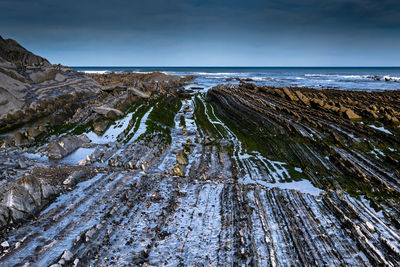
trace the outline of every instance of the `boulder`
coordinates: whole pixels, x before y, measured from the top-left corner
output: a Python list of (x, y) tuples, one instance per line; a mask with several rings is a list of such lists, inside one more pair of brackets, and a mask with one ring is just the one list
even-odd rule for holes
[(72, 261), (73, 257), (73, 255), (71, 251), (69, 250), (65, 250), (61, 257), (61, 260), (63, 260), (67, 263), (71, 261)]
[(18, 131), (17, 130), (14, 134), (14, 141), (16, 146), (26, 145), (28, 142), (28, 141), (23, 134), (22, 134)]
[(282, 97), (280, 98), (285, 98), (285, 95), (283, 91), (279, 89), (275, 89), (275, 95)]
[(394, 116), (392, 116), (387, 113), (385, 113), (383, 120), (384, 123), (391, 125), (395, 125), (399, 124), (399, 120)]
[(361, 116), (357, 115), (353, 110), (349, 109), (347, 109), (343, 114), (344, 117), (350, 120), (360, 120), (361, 118)]
[(25, 130), (25, 136), (29, 139), (34, 140), (41, 132), (40, 130), (34, 127), (32, 127)]
[(312, 98), (314, 99), (311, 99), (310, 103), (312, 107), (317, 108), (323, 107), (325, 103), (323, 102), (325, 101), (316, 98)]
[(101, 107), (97, 107), (93, 108), (93, 111), (97, 113), (102, 115), (107, 116), (107, 115), (111, 110), (117, 117), (125, 115), (124, 114), (124, 113), (120, 111), (120, 110), (105, 106), (99, 106)]
[(372, 110), (368, 108), (364, 109), (362, 113), (367, 117), (375, 119), (378, 119), (378, 116), (375, 111)]
[(62, 137), (56, 142), (52, 142), (48, 145), (47, 150), (47, 156), (52, 159), (60, 159), (66, 156), (71, 153), (84, 144), (86, 144), (90, 142), (90, 141), (86, 135), (77, 136), (73, 136), (67, 135)]
[(114, 120), (118, 118), (119, 117), (118, 113), (115, 112), (115, 110), (111, 110), (107, 112), (106, 117), (106, 118), (110, 118), (108, 119)]
[(129, 88), (128, 90), (135, 95), (141, 98), (145, 98), (145, 99), (150, 97), (151, 92), (146, 93), (135, 88)]
[(12, 182), (5, 185), (0, 193), (0, 227), (5, 227), (8, 223), (12, 223), (25, 218), (28, 216), (33, 214), (49, 202), (47, 201), (59, 193), (58, 189), (44, 181), (43, 179), (31, 176), (26, 176), (14, 182)]
[(310, 99), (303, 94), (299, 91), (297, 91), (299, 90), (295, 91), (295, 93), (298, 98), (299, 100), (300, 98), (300, 101), (304, 103), (304, 104), (309, 106), (310, 104)]
[(371, 105), (370, 108), (372, 111), (377, 112), (378, 110), (378, 109), (375, 105)]
[(288, 88), (284, 87), (283, 86), (283, 91), (287, 99), (293, 101), (298, 101), (298, 98), (294, 95), (292, 93)]
[(93, 129), (95, 133), (99, 135), (103, 134), (106, 129), (107, 129), (109, 122), (106, 120), (102, 121), (100, 121), (93, 124)]
[(87, 173), (83, 171), (76, 171), (72, 173), (63, 181), (64, 186), (65, 185), (74, 185), (80, 181), (83, 178), (87, 175)]

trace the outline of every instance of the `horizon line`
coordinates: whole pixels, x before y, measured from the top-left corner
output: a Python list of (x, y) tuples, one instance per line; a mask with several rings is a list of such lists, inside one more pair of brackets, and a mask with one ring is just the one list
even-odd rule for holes
[(72, 66), (72, 65), (68, 67), (88, 67), (86, 68), (93, 67), (99, 68), (104, 67), (121, 67), (128, 68), (126, 67), (143, 68), (400, 68), (400, 66), (345, 66), (188, 66), (184, 65), (180, 66), (174, 65), (176, 66), (168, 66), (170, 65), (164, 66), (150, 66), (118, 65), (84, 65), (76, 66), (78, 65)]

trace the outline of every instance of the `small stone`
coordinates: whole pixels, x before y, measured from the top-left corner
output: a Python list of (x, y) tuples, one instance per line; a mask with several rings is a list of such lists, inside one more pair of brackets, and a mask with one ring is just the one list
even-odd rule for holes
[(61, 257), (61, 259), (65, 261), (66, 262), (70, 262), (72, 260), (73, 256), (72, 252), (68, 250), (65, 250)]
[(7, 242), (9, 241), (5, 241), (1, 243), (1, 246), (5, 249), (10, 247), (9, 243)]
[(176, 153), (176, 159), (178, 164), (183, 165), (188, 165), (188, 158), (185, 152), (184, 154), (184, 151), (178, 151), (180, 152)]
[(40, 125), (38, 128), (39, 131), (41, 132), (45, 132), (46, 131), (46, 127), (44, 125)]
[(20, 159), (18, 162), (19, 167), (22, 169), (23, 169), (27, 168), (27, 164), (22, 160)]
[(174, 175), (184, 177), (185, 175), (186, 169), (185, 171), (185, 166), (183, 165), (176, 164), (173, 168)]
[(14, 141), (16, 146), (20, 146), (26, 144), (27, 142), (26, 138), (21, 133), (17, 131), (14, 134)]

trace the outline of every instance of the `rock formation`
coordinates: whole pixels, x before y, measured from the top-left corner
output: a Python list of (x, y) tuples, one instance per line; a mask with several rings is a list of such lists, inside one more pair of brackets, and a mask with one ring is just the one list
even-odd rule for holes
[(237, 77), (238, 85), (217, 85), (205, 93), (185, 90), (184, 86), (196, 87), (196, 82), (188, 84), (193, 77), (182, 78), (161, 73), (139, 74), (127, 73), (86, 76), (64, 67), (55, 66), (21, 48), (11, 41), (4, 41), (12, 52), (0, 57), (2, 95), (2, 130), (5, 135), (0, 136), (0, 216), (0, 265), (15, 266), (286, 266), (400, 266), (400, 163), (399, 92), (360, 92), (298, 88), (259, 87)]

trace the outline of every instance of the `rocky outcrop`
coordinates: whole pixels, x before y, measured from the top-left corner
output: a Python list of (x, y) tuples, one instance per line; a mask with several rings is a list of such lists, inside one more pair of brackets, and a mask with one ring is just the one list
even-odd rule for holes
[[(398, 132), (392, 127), (393, 135), (368, 126), (368, 121), (352, 121), (343, 114), (349, 108), (357, 114), (367, 106), (341, 93), (302, 89), (300, 95), (292, 89), (257, 87), (253, 84), (247, 85), (214, 87), (207, 96), (188, 92), (189, 98), (179, 98), (179, 91), (162, 87), (151, 91), (154, 84), (140, 81), (141, 91), (149, 94), (149, 98), (129, 98), (128, 86), (124, 84), (108, 88), (76, 111), (69, 121), (73, 127), (49, 130), (49, 139), (62, 148), (74, 136), (86, 131), (94, 143), (84, 143), (80, 152), (60, 161), (49, 160), (39, 155), (49, 147), (45, 144), (34, 147), (7, 147), (1, 149), (0, 166), (9, 173), (17, 169), (17, 173), (0, 181), (0, 189), (15, 182), (19, 191), (33, 192), (19, 199), (17, 192), (13, 196), (19, 208), (34, 207), (35, 212), (25, 213), (21, 220), (32, 218), (28, 223), (9, 225), (9, 221), (1, 239), (0, 260), (3, 265), (68, 266), (165, 266), (227, 265), (232, 266), (397, 266), (400, 246), (399, 230), (395, 227), (399, 217), (399, 174), (396, 167), (398, 156)], [(40, 195), (28, 186), (21, 186), (18, 180), (29, 176), (55, 188), (62, 194), (47, 208), (33, 204)], [(123, 118), (112, 119), (93, 111), (93, 107), (113, 107), (130, 101)], [(97, 138), (93, 132), (94, 122), (101, 121), (111, 125), (106, 134)], [(36, 134), (37, 125), (17, 130), (25, 139)], [(390, 105), (375, 112), (396, 116), (397, 108)], [(324, 105), (311, 106), (309, 99), (320, 99)], [(10, 214), (9, 207), (0, 205), (0, 214)], [(384, 152), (392, 157), (389, 163), (377, 154)], [(384, 149), (392, 143), (394, 150)], [(32, 167), (42, 165), (41, 172)], [(26, 163), (17, 163), (20, 156)], [(23, 184), (33, 184), (28, 178)], [(166, 89), (169, 96), (161, 96)]]
[[(48, 115), (40, 108), (44, 104), (46, 108), (58, 110), (63, 109), (65, 105), (57, 105), (56, 101), (57, 97), (63, 97), (67, 95), (80, 94), (80, 98), (72, 102), (78, 104), (86, 101), (87, 94), (88, 95), (98, 92), (100, 87), (94, 80), (65, 66), (51, 64), (45, 59), (30, 52), (24, 48), (15, 41), (10, 39), (5, 40), (0, 37), (0, 59), (1, 57), (0, 69), (0, 131), (7, 127), (11, 128), (17, 121), (20, 123)], [(49, 102), (54, 102), (55, 106), (51, 106)], [(55, 114), (54, 110), (48, 113)]]
[(32, 176), (27, 176), (13, 183), (7, 184), (7, 186), (3, 187), (0, 193), (0, 229), (6, 226), (6, 225), (15, 223), (35, 213), (60, 191), (59, 190), (45, 181), (45, 179)]
[(354, 111), (350, 109), (346, 109), (343, 113), (344, 117), (350, 120), (360, 120), (361, 118), (361, 116), (357, 115)]
[(47, 156), (51, 159), (60, 159), (68, 155), (77, 149), (81, 146), (90, 142), (86, 135), (77, 136), (73, 136), (67, 135), (62, 137), (56, 142), (51, 142), (47, 147)]
[(99, 114), (103, 115), (108, 118), (114, 119), (116, 118), (124, 115), (124, 113), (117, 109), (105, 106), (101, 106), (99, 107), (95, 107), (94, 106), (93, 111)]
[(50, 65), (49, 61), (28, 51), (14, 40), (12, 39), (3, 39), (0, 35), (0, 57), (4, 60), (12, 63), (19, 66), (37, 66)]

